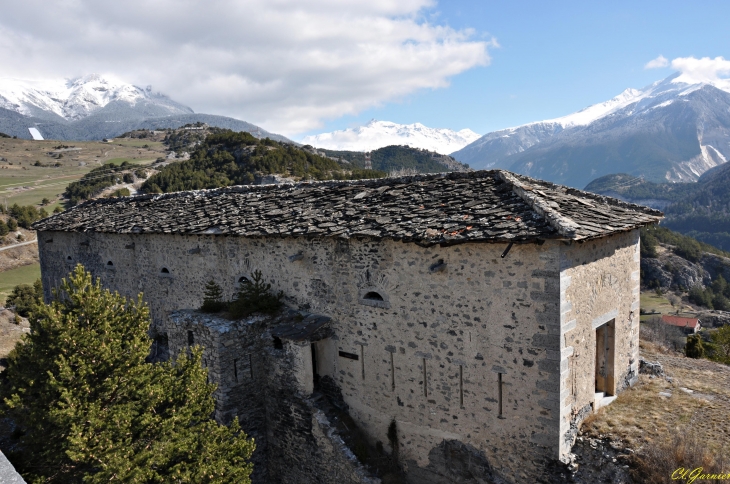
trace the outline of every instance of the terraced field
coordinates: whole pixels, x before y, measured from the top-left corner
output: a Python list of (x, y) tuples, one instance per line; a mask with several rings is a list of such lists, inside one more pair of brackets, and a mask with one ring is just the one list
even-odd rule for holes
[(124, 161), (141, 164), (151, 163), (157, 158), (165, 155), (164, 146), (159, 142), (125, 139), (116, 139), (113, 143), (97, 142), (72, 142), (19, 140), (2, 138), (0, 142), (0, 203), (10, 205), (17, 203), (21, 205), (40, 204), (45, 197), (53, 203), (45, 207), (50, 213), (59, 203), (59, 197), (70, 182), (77, 180), (92, 169), (110, 161), (120, 165)]
[[(50, 213), (61, 204), (61, 195), (68, 184), (80, 178), (93, 169), (110, 162), (118, 165), (125, 161), (142, 165), (151, 163), (158, 158), (166, 155), (164, 144), (158, 141), (131, 139), (116, 139), (111, 142), (62, 142), (50, 140), (40, 141), (0, 138), (0, 202), (5, 208), (15, 204), (40, 206), (43, 199), (48, 199), (48, 203), (42, 207)], [(39, 275), (37, 247), (34, 243), (21, 247), (0, 251), (0, 304), (4, 303), (5, 298), (15, 285), (22, 283), (31, 284)], [(17, 243), (16, 233), (0, 238), (0, 248)], [(34, 232), (21, 229), (22, 241), (34, 240)], [(8, 216), (0, 215), (4, 221)]]

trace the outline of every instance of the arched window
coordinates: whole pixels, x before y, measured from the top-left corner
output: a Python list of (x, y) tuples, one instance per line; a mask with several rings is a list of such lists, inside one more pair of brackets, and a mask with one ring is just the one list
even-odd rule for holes
[(164, 266), (161, 270), (161, 274), (170, 274), (170, 271), (165, 267)]
[(372, 288), (364, 288), (360, 294), (359, 303), (363, 305), (380, 308), (386, 309), (390, 309), (390, 303), (389, 298), (386, 293), (371, 287)]
[(240, 276), (238, 280), (238, 284), (242, 286), (245, 285), (251, 284), (251, 282), (247, 277), (243, 276)]
[(106, 265), (107, 265), (108, 268), (115, 266), (114, 265), (112, 261), (110, 260), (109, 260)]

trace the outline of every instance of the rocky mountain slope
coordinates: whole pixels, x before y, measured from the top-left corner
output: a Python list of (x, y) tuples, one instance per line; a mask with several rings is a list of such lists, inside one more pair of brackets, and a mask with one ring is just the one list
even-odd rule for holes
[(447, 154), (460, 149), (479, 138), (478, 134), (468, 129), (457, 131), (446, 129), (430, 128), (418, 123), (405, 125), (386, 121), (372, 120), (363, 126), (305, 137), (301, 142), (320, 148), (332, 150), (369, 151), (392, 145), (406, 145), (411, 147), (425, 149), (442, 154)]
[(598, 178), (587, 185), (585, 190), (664, 210), (666, 218), (662, 225), (685, 234), (730, 252), (730, 164), (722, 164), (704, 173), (696, 183), (654, 183), (625, 174), (614, 174)]
[(730, 87), (725, 80), (697, 82), (676, 74), (642, 89), (628, 89), (611, 100), (591, 106), (571, 115), (489, 133), (451, 155), (475, 168), (501, 168), (571, 186), (582, 187), (595, 178), (611, 173), (621, 172), (655, 181), (695, 181), (706, 171), (727, 161), (730, 156)]
[(162, 94), (153, 92), (152, 87), (143, 88), (94, 74), (70, 80), (32, 81), (4, 78), (0, 80), (0, 132), (30, 140), (29, 127), (37, 128), (44, 138), (62, 140), (97, 140), (115, 137), (123, 133), (137, 129), (157, 129), (176, 128), (182, 125), (200, 122), (213, 126), (238, 131), (247, 131), (259, 138), (267, 137), (281, 141), (292, 142), (281, 135), (270, 133), (253, 124), (228, 117), (194, 113), (192, 109), (174, 101)]
[(82, 119), (105, 107), (110, 104), (119, 102), (135, 107), (139, 104), (160, 109), (160, 113), (169, 114), (189, 114), (194, 112), (189, 108), (173, 101), (161, 94), (152, 92), (151, 85), (144, 89), (133, 85), (103, 77), (97, 74), (92, 74), (75, 79), (67, 80), (33, 81), (6, 78), (0, 79), (0, 107), (14, 111), (25, 116), (31, 116), (56, 122), (59, 118), (68, 121), (74, 121)]
[[(730, 253), (721, 250), (660, 226), (641, 228), (641, 281), (642, 289), (668, 291), (685, 298), (698, 308), (715, 309), (714, 313), (723, 313), (730, 310), (730, 287), (727, 283), (730, 278)], [(730, 318), (719, 314), (706, 315), (708, 320), (716, 320), (720, 316), (723, 321), (730, 322)]]

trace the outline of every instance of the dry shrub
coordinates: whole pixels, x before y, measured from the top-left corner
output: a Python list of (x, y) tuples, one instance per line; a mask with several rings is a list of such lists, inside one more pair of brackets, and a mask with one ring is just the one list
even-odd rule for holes
[(654, 343), (663, 348), (683, 353), (686, 342), (686, 336), (682, 328), (663, 323), (659, 318), (653, 318), (641, 323), (640, 336), (642, 340)]
[(599, 408), (598, 412), (594, 411), (590, 412), (589, 415), (584, 418), (580, 425), (583, 429), (587, 429), (591, 427), (593, 423), (603, 416), (604, 411), (605, 407), (603, 408)]
[[(701, 435), (692, 421), (690, 424), (678, 430), (670, 439), (659, 441), (658, 439), (648, 444), (634, 456), (632, 475), (635, 481), (650, 484), (662, 484), (675, 482), (678, 480), (687, 482), (691, 480), (689, 476), (692, 471), (702, 467), (701, 474), (730, 474), (729, 462), (721, 452), (713, 453), (710, 449), (710, 442), (713, 435)], [(687, 475), (683, 480), (676, 471), (682, 468), (688, 471)], [(698, 479), (694, 482), (730, 482), (730, 479), (708, 481)]]

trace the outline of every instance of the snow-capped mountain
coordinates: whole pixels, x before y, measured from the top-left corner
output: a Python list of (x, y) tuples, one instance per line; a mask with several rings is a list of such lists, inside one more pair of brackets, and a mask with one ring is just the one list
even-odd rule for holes
[(386, 121), (372, 120), (363, 126), (305, 137), (301, 143), (325, 149), (356, 151), (371, 151), (385, 146), (396, 145), (407, 145), (413, 147), (425, 149), (443, 154), (447, 154), (460, 149), (479, 138), (478, 134), (468, 129), (457, 130), (429, 128), (419, 123), (404, 125)]
[(451, 155), (475, 168), (502, 168), (582, 188), (593, 179), (611, 173), (623, 172), (657, 181), (694, 181), (705, 171), (726, 161), (730, 156), (730, 79), (695, 79), (683, 74), (676, 74), (641, 89), (628, 89), (609, 101), (591, 106), (570, 115), (489, 133)]
[(108, 77), (93, 74), (69, 80), (23, 80), (0, 77), (0, 132), (22, 138), (30, 138), (29, 128), (37, 129), (45, 139), (72, 140), (86, 140), (110, 138), (135, 129), (154, 129), (175, 128), (190, 123), (203, 122), (212, 126), (240, 131), (249, 131), (255, 136), (290, 142), (287, 138), (264, 130), (250, 123), (227, 117), (195, 113), (191, 108), (176, 102), (162, 94), (153, 92), (151, 87), (142, 88)]
[(166, 108), (172, 114), (193, 113), (191, 109), (173, 102), (164, 96), (152, 93), (151, 87), (143, 88), (94, 74), (68, 80), (62, 79), (38, 81), (4, 78), (0, 78), (0, 107), (28, 116), (43, 116), (51, 113), (69, 121), (79, 120), (114, 102), (122, 102), (133, 107), (139, 103), (152, 104)]

